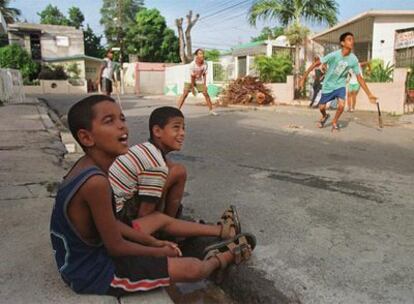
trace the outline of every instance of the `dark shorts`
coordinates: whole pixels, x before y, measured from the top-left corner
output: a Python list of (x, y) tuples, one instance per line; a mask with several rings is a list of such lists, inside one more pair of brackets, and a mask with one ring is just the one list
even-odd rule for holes
[(102, 78), (102, 80), (101, 87), (103, 92), (106, 93), (110, 93), (108, 94), (112, 93), (113, 89), (112, 88), (112, 82), (111, 80), (106, 78)]
[(170, 286), (170, 280), (168, 272), (168, 262), (167, 257), (137, 256), (125, 256), (123, 257), (116, 257), (112, 258), (115, 266), (115, 271), (114, 278), (107, 292), (108, 295), (119, 297), (131, 293), (142, 291), (147, 291), (161, 287)]
[(346, 92), (346, 88), (344, 87), (342, 88), (340, 88), (329, 93), (322, 93), (321, 98), (319, 102), (319, 104), (325, 104), (333, 100), (338, 98), (344, 100), (345, 100)]

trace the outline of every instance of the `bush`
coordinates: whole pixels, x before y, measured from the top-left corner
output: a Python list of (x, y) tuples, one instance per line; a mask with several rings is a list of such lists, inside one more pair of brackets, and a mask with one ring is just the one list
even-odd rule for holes
[(71, 79), (79, 79), (80, 77), (81, 70), (79, 68), (77, 63), (72, 63), (68, 65), (67, 64), (66, 71), (68, 75), (69, 75)]
[(63, 66), (59, 65), (43, 65), (40, 72), (38, 77), (39, 79), (48, 80), (64, 80), (68, 79), (68, 76), (65, 71)]
[(39, 63), (34, 62), (26, 50), (17, 44), (13, 44), (0, 48), (0, 68), (5, 68), (18, 69), (21, 73), (24, 80), (30, 81), (36, 78), (38, 74), (39, 70)]
[(393, 82), (394, 65), (390, 65), (388, 62), (386, 66), (385, 67), (383, 61), (378, 59), (375, 59), (370, 62), (369, 66), (370, 66), (369, 70), (367, 71), (366, 80), (368, 82)]
[(287, 76), (292, 73), (293, 66), (292, 61), (289, 55), (285, 54), (279, 54), (268, 57), (263, 55), (255, 57), (255, 67), (259, 73), (260, 80), (264, 82), (274, 82), (281, 83), (286, 82)]

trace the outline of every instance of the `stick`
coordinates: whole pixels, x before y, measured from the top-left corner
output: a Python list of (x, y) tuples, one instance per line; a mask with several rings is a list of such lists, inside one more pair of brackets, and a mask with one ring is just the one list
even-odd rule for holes
[(378, 116), (379, 127), (382, 128), (383, 128), (383, 123), (380, 107), (378, 100), (376, 103), (377, 106)]

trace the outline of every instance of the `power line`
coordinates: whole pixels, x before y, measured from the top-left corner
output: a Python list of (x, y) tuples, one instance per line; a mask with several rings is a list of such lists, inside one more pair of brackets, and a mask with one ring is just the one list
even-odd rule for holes
[(211, 14), (200, 18), (199, 21), (201, 21), (212, 17), (222, 13), (237, 6), (245, 4), (249, 2), (252, 2), (252, 0), (244, 0), (232, 5), (217, 11)]

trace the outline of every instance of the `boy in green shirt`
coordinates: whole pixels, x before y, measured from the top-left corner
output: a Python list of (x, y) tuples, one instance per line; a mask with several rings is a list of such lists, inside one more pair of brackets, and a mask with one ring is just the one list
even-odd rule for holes
[(323, 128), (330, 115), (326, 113), (326, 104), (334, 99), (338, 99), (338, 105), (335, 117), (332, 122), (332, 131), (336, 131), (339, 130), (338, 123), (339, 118), (343, 112), (345, 106), (346, 88), (346, 81), (349, 70), (352, 69), (357, 78), (358, 82), (369, 98), (370, 102), (375, 103), (377, 99), (370, 91), (362, 77), (360, 68), (358, 63), (358, 59), (352, 52), (354, 45), (354, 37), (352, 33), (346, 32), (340, 36), (341, 49), (330, 53), (322, 58), (317, 58), (313, 63), (306, 71), (300, 82), (300, 88), (303, 88), (308, 75), (315, 68), (322, 64), (327, 64), (327, 70), (322, 88), (322, 95), (319, 103), (319, 107), (322, 117), (319, 123), (319, 127)]

